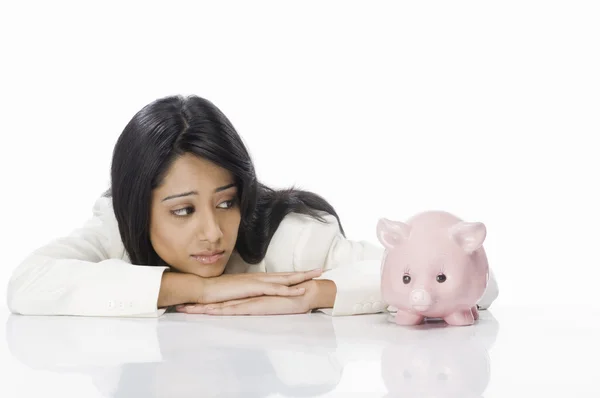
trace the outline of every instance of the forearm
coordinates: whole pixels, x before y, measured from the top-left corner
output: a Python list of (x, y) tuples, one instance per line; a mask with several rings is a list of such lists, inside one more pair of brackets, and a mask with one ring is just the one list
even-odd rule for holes
[(201, 295), (202, 285), (202, 278), (192, 274), (172, 272), (164, 272), (162, 277), (157, 306), (158, 308), (162, 308), (180, 304), (191, 303), (195, 303)]
[(156, 301), (165, 267), (136, 266), (115, 258), (95, 262), (71, 258), (54, 258), (48, 255), (33, 254), (26, 259), (14, 272), (9, 283), (7, 295), (8, 306), (12, 312), (25, 315), (112, 316), (150, 316), (157, 312)]
[(379, 313), (385, 311), (388, 305), (382, 300), (380, 284), (381, 276), (380, 270), (381, 266), (381, 260), (377, 259), (373, 260), (367, 260), (341, 264), (334, 268), (325, 272), (322, 276), (314, 279), (319, 281), (324, 280), (329, 280), (336, 284), (336, 295), (334, 305), (331, 312), (331, 316), (338, 316)]

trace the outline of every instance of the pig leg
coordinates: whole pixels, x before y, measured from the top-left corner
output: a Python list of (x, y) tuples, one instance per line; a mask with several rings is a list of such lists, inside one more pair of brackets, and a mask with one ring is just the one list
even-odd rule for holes
[(415, 325), (420, 324), (424, 320), (424, 316), (405, 311), (398, 310), (395, 317), (395, 323), (401, 325)]
[(478, 320), (479, 318), (478, 310), (476, 306), (472, 307), (471, 309), (472, 315), (473, 313), (474, 320)]
[(473, 313), (471, 309), (468, 310), (458, 311), (451, 314), (443, 318), (449, 325), (458, 326), (463, 326), (472, 325), (475, 320)]

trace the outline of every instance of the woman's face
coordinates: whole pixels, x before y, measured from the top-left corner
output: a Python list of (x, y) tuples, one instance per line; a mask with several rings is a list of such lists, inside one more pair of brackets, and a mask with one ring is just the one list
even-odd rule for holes
[(153, 191), (151, 204), (150, 239), (154, 249), (161, 258), (173, 268), (182, 272), (195, 274), (204, 277), (214, 277), (222, 274), (235, 246), (241, 217), (234, 180), (230, 172), (206, 160), (191, 154), (185, 154), (177, 159), (168, 171), (161, 185)]

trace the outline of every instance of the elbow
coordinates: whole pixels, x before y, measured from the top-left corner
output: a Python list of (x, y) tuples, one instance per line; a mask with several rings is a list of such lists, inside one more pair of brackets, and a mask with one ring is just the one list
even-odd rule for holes
[(14, 314), (25, 315), (56, 315), (52, 309), (60, 300), (57, 297), (57, 293), (62, 297), (62, 292), (50, 292), (46, 292), (39, 288), (40, 285), (27, 285), (22, 283), (10, 281), (7, 292), (6, 301), (9, 311)]
[(28, 289), (27, 284), (25, 279), (25, 275), (13, 275), (8, 284), (6, 300), (9, 311), (15, 314), (27, 315), (31, 315), (35, 313), (35, 307), (32, 303), (31, 296), (31, 288)]
[(9, 282), (7, 292), (6, 300), (9, 311), (15, 314), (26, 314), (29, 312), (27, 310), (29, 306), (27, 304), (27, 294), (24, 293), (21, 288), (21, 284), (13, 277)]
[(57, 292), (45, 285), (47, 280), (46, 276), (49, 266), (47, 259), (42, 259), (30, 257), (15, 269), (8, 283), (7, 290), (6, 301), (9, 311), (15, 314), (28, 315), (45, 315), (44, 310), (56, 295)]
[(27, 310), (27, 306), (25, 304), (26, 300), (21, 296), (12, 292), (8, 292), (7, 297), (7, 305), (10, 312), (14, 314), (29, 315)]
[(498, 284), (494, 275), (490, 269), (490, 278), (487, 286), (482, 297), (480, 299), (477, 304), (480, 310), (487, 310), (491, 306), (493, 302), (495, 302), (499, 295), (499, 289)]

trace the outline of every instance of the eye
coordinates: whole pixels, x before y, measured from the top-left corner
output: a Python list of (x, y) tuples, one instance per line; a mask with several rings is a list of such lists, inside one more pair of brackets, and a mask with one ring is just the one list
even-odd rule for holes
[(441, 283), (445, 282), (447, 278), (445, 274), (442, 273), (438, 275), (437, 276), (436, 278), (437, 282)]
[(193, 213), (194, 209), (193, 207), (189, 206), (184, 208), (183, 208), (172, 211), (170, 212), (174, 215), (178, 217), (184, 217), (188, 215)]
[[(233, 200), (228, 200), (220, 203), (217, 207), (227, 209), (234, 207), (236, 203), (236, 199), (231, 199)], [(226, 207), (222, 207), (223, 203), (224, 204), (228, 205)]]
[(403, 278), (403, 283), (406, 284), (410, 283), (411, 279), (412, 278), (408, 275), (404, 275)]

